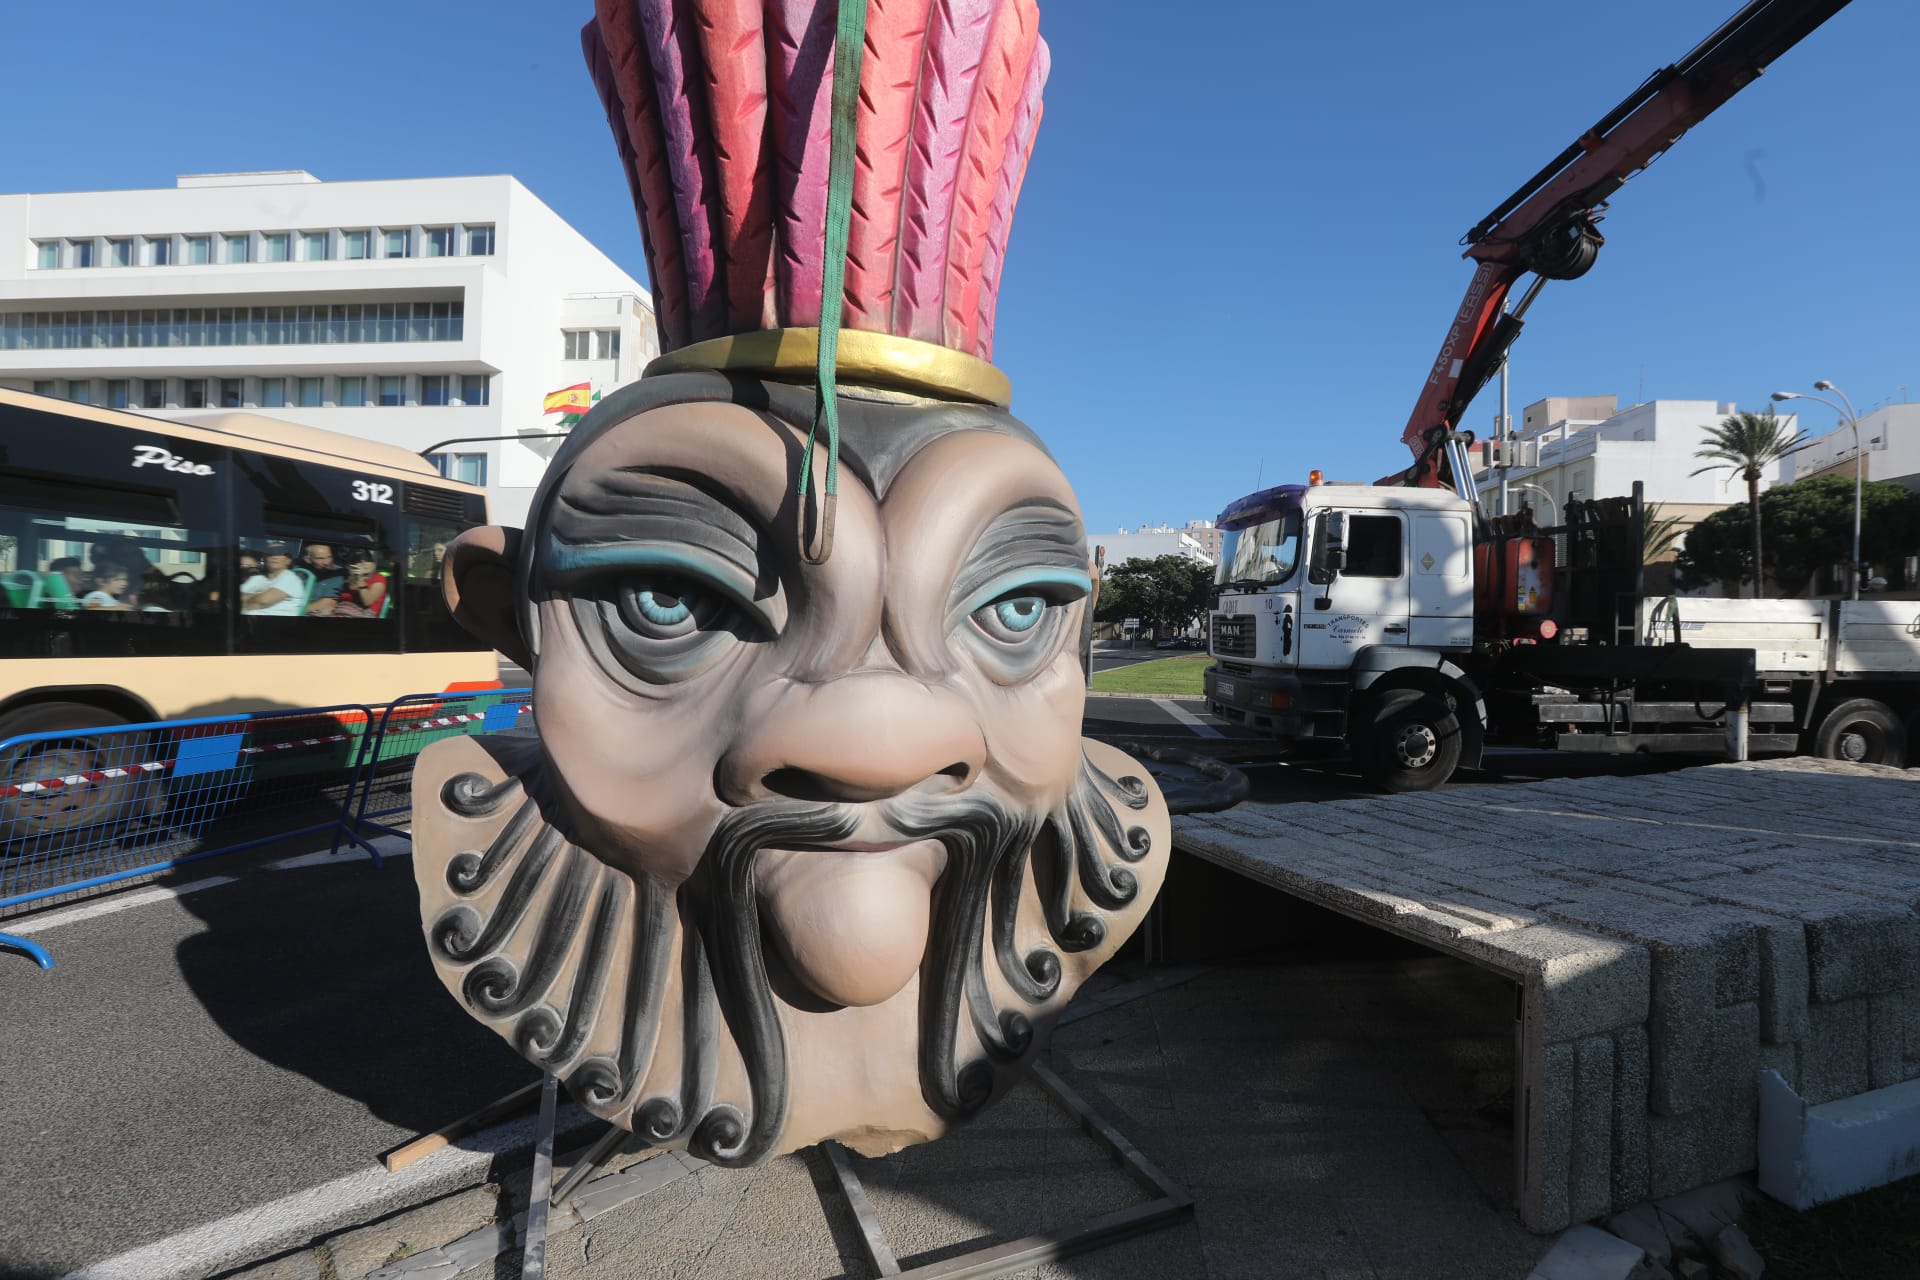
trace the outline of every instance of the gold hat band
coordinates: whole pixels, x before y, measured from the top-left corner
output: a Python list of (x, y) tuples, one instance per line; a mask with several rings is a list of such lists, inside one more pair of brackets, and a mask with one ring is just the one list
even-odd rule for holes
[[(841, 380), (943, 398), (967, 400), (1008, 408), (1012, 399), (1008, 376), (988, 362), (941, 345), (874, 331), (845, 329), (839, 333), (836, 364)], [(656, 357), (645, 367), (642, 377), (694, 370), (726, 370), (811, 380), (816, 374), (819, 330), (812, 326), (750, 332), (692, 343)]]

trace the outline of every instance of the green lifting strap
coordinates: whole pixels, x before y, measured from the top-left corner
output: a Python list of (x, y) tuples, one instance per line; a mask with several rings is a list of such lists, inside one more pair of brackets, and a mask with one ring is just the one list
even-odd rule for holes
[[(830, 157), (817, 362), (817, 408), (801, 461), (797, 491), (801, 554), (809, 564), (825, 563), (832, 551), (839, 470), (839, 426), (837, 412), (837, 350), (844, 300), (844, 279), (850, 219), (858, 94), (868, 0), (839, 0), (830, 124)], [(824, 420), (827, 436), (828, 465), (822, 498), (818, 557), (808, 534), (806, 512), (815, 437)]]

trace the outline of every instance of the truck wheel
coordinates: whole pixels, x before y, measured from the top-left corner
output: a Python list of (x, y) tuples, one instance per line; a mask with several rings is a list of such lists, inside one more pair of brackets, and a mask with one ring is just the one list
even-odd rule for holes
[(1907, 736), (1897, 717), (1881, 702), (1871, 699), (1853, 699), (1836, 706), (1822, 720), (1814, 735), (1812, 754), (1824, 758), (1851, 762), (1900, 766), (1905, 760)]
[(1416, 690), (1393, 690), (1381, 696), (1375, 706), (1372, 720), (1357, 756), (1364, 776), (1385, 790), (1396, 793), (1436, 789), (1452, 776), (1462, 753), (1461, 731), (1456, 714), (1441, 697)]

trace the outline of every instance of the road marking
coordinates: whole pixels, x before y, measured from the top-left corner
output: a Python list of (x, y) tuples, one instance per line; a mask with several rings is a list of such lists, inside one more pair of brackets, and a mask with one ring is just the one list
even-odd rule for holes
[[(364, 1221), (485, 1180), (498, 1156), (532, 1145), (537, 1121), (529, 1116), (465, 1138), (456, 1146), (444, 1148), (393, 1175), (376, 1165), (202, 1225), (71, 1272), (62, 1280), (189, 1280), (263, 1258), (276, 1251), (306, 1244), (323, 1231)], [(558, 1133), (570, 1134), (600, 1123), (571, 1103), (561, 1106)]]
[[(263, 870), (289, 870), (324, 865), (336, 865), (359, 861), (369, 861), (370, 857), (364, 849), (353, 847), (343, 851), (316, 850), (307, 854), (292, 856), (263, 864)], [(411, 842), (394, 836), (383, 836), (373, 841), (383, 858), (411, 856)]]
[(110, 900), (41, 916), (24, 918), (7, 923), (8, 931), (23, 935), (42, 932), (48, 929), (153, 903), (172, 899), (189, 893), (236, 882), (237, 876), (215, 876), (177, 886), (149, 888)]
[(1170, 698), (1155, 698), (1153, 703), (1188, 728), (1191, 732), (1198, 736), (1212, 738), (1221, 738), (1225, 735), (1219, 730), (1179, 705)]

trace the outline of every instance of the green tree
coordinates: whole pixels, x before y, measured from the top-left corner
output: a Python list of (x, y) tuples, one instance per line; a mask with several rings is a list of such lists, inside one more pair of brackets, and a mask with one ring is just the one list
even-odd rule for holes
[[(1851, 476), (1831, 474), (1776, 487), (1760, 497), (1760, 518), (1772, 550), (1770, 566), (1777, 586), (1786, 594), (1804, 594), (1814, 575), (1823, 568), (1847, 562), (1851, 554), (1854, 485)], [(1676, 582), (1687, 590), (1740, 579), (1746, 571), (1751, 520), (1748, 512), (1729, 507), (1708, 516), (1690, 530), (1675, 560)], [(1891, 482), (1869, 482), (1862, 487), (1862, 556), (1866, 561), (1898, 570), (1905, 557), (1920, 549), (1920, 497)]]
[(1643, 563), (1649, 563), (1657, 560), (1673, 548), (1680, 538), (1682, 517), (1678, 515), (1666, 514), (1661, 504), (1654, 503), (1646, 506), (1642, 555)]
[(1206, 610), (1213, 579), (1212, 566), (1185, 556), (1168, 555), (1150, 559), (1133, 558), (1108, 568), (1103, 577), (1095, 617), (1102, 622), (1119, 621), (1129, 617), (1140, 617), (1142, 628), (1152, 633), (1163, 627), (1186, 629)]
[(1804, 437), (1790, 428), (1769, 408), (1763, 413), (1742, 412), (1731, 415), (1707, 433), (1707, 442), (1695, 455), (1713, 462), (1691, 473), (1697, 475), (1725, 467), (1737, 471), (1747, 484), (1753, 594), (1757, 599), (1764, 591), (1764, 566), (1761, 527), (1759, 483), (1767, 467), (1804, 445)]

